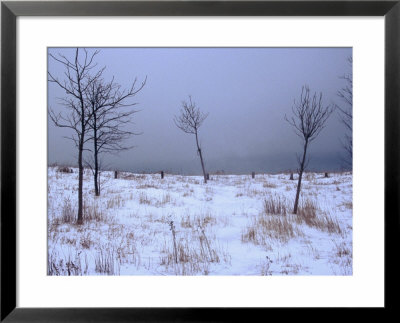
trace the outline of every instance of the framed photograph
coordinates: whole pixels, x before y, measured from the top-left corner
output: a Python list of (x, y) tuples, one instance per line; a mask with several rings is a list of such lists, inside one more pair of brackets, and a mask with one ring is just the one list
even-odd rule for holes
[(369, 307), (390, 309), (394, 305), (388, 291), (397, 279), (392, 272), (398, 226), (398, 189), (399, 27), (400, 4), (396, 1), (253, 1), (206, 1), (41, 2), (2, 1), (1, 195), (1, 321), (168, 321), (173, 320), (230, 321), (268, 309), (310, 307), (330, 308)]

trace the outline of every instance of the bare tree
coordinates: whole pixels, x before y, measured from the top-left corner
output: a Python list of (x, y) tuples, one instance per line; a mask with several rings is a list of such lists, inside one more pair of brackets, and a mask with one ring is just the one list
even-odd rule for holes
[(324, 107), (322, 103), (322, 92), (318, 96), (315, 92), (311, 98), (309, 86), (303, 86), (299, 102), (295, 101), (292, 110), (293, 114), (289, 119), (285, 114), (285, 120), (293, 127), (295, 132), (303, 141), (303, 153), (301, 159), (298, 158), (299, 169), (298, 170), (299, 176), (293, 213), (297, 214), (298, 205), (301, 187), (302, 176), (308, 162), (306, 158), (308, 146), (319, 134), (324, 127), (326, 122), (333, 110), (330, 106)]
[(94, 178), (95, 195), (100, 196), (100, 190), (98, 177), (99, 171), (99, 155), (102, 153), (118, 153), (133, 147), (124, 145), (124, 140), (128, 139), (131, 135), (139, 135), (125, 127), (131, 123), (133, 114), (138, 111), (130, 108), (138, 103), (126, 102), (142, 90), (146, 82), (146, 78), (140, 86), (136, 88), (136, 78), (129, 90), (121, 90), (121, 86), (115, 83), (113, 79), (107, 83), (101, 79), (93, 81), (85, 94), (85, 98), (88, 105), (90, 107), (91, 117), (88, 124), (91, 130), (93, 145), (93, 161), (88, 163), (93, 172)]
[(57, 56), (50, 54), (50, 58), (63, 65), (65, 69), (63, 81), (59, 79), (48, 72), (49, 82), (54, 82), (66, 93), (65, 97), (59, 99), (61, 104), (64, 108), (64, 112), (56, 113), (49, 107), (49, 116), (52, 121), (57, 127), (68, 128), (72, 130), (73, 134), (67, 138), (73, 140), (78, 150), (78, 166), (79, 170), (78, 181), (78, 207), (77, 224), (83, 224), (83, 209), (82, 211), (83, 201), (82, 191), (83, 183), (83, 156), (84, 146), (87, 141), (88, 124), (91, 117), (91, 113), (86, 104), (85, 99), (85, 94), (87, 90), (96, 80), (100, 78), (104, 69), (93, 72), (97, 64), (93, 62), (98, 50), (91, 54), (84, 48), (81, 55), (78, 47), (75, 52), (75, 56), (72, 61), (65, 56), (60, 54)]
[(195, 135), (197, 150), (201, 163), (204, 179), (204, 183), (207, 183), (207, 176), (203, 159), (202, 151), (201, 147), (199, 143), (198, 134), (199, 129), (203, 122), (207, 117), (209, 113), (203, 113), (196, 105), (192, 100), (191, 96), (189, 96), (189, 101), (183, 101), (179, 116), (174, 116), (174, 122), (176, 126), (184, 132)]
[[(353, 119), (352, 121), (353, 103), (353, 85), (352, 72), (348, 73), (350, 74), (346, 74), (341, 77), (345, 82), (345, 86), (336, 93), (341, 100), (342, 104), (334, 106), (338, 109), (340, 119), (346, 129), (346, 132), (344, 136), (344, 140), (342, 143), (346, 153), (343, 159), (345, 166), (352, 168), (352, 156), (353, 152), (352, 141), (352, 127)], [(348, 62), (352, 68), (353, 63), (351, 55), (348, 59)]]

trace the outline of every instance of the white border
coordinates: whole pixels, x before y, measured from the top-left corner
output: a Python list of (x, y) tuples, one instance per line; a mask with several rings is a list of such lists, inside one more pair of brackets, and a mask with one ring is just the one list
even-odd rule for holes
[[(18, 79), (17, 144), (17, 206), (18, 294), (17, 307), (77, 307), (220, 306), (262, 307), (279, 306), (383, 306), (384, 294), (383, 240), (384, 222), (384, 18), (288, 18), (268, 17), (184, 18), (180, 17), (104, 18), (63, 18), (19, 17), (17, 23)], [(118, 277), (46, 277), (46, 200), (47, 192), (46, 55), (47, 46), (221, 46), (329, 46), (353, 46), (354, 76), (354, 234), (353, 238), (354, 258), (353, 276), (345, 277), (147, 277), (140, 276)]]

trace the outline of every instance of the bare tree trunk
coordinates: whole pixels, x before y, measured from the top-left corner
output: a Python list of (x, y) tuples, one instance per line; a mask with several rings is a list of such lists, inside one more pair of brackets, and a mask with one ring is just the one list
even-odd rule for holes
[(99, 170), (98, 177), (98, 182), (97, 180), (98, 184), (98, 186), (99, 196), (101, 193), (101, 173)]
[(197, 131), (195, 134), (196, 140), (196, 142), (197, 146), (200, 159), (203, 173), (204, 179), (204, 183), (207, 183), (207, 177), (204, 164), (203, 160), (202, 153), (201, 149), (199, 145)]
[(95, 192), (95, 196), (99, 196), (100, 195), (99, 182), (99, 176), (98, 165), (97, 154), (95, 157), (95, 163), (94, 180)]
[[(78, 194), (78, 213), (77, 224), (83, 224), (83, 154), (85, 134), (86, 129), (85, 120), (84, 115), (85, 117), (85, 108), (82, 93), (80, 82), (80, 76), (78, 76), (78, 88), (79, 98), (81, 106), (81, 116), (82, 114), (81, 123), (81, 134), (79, 138), (80, 142), (79, 143), (78, 166), (79, 167)], [(76, 58), (77, 61), (77, 55)]]
[(308, 144), (308, 141), (306, 139), (304, 146), (304, 148), (302, 160), (300, 164), (299, 176), (298, 181), (296, 195), (293, 213), (296, 214), (297, 214), (299, 198), (301, 189), (302, 175), (303, 175), (306, 157), (307, 148)]
[(83, 216), (82, 212), (83, 206), (83, 193), (82, 195), (83, 187), (83, 150), (82, 137), (79, 145), (78, 160), (79, 175), (78, 176), (78, 211), (77, 224), (82, 224), (83, 222)]
[(95, 196), (99, 196), (100, 195), (99, 186), (99, 181), (98, 176), (99, 172), (98, 157), (98, 149), (97, 134), (96, 115), (97, 114), (93, 113), (94, 123), (93, 131), (94, 133), (93, 137), (94, 147), (94, 180), (95, 192)]

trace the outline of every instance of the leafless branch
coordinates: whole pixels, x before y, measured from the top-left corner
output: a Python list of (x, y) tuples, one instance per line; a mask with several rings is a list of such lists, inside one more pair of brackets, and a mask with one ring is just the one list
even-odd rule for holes
[(198, 133), (200, 127), (208, 116), (208, 113), (204, 113), (197, 107), (195, 102), (192, 101), (192, 98), (189, 94), (189, 101), (182, 101), (182, 106), (180, 112), (178, 116), (174, 116), (174, 122), (176, 126), (184, 132), (195, 135), (197, 150), (197, 154), (199, 155), (201, 163), (204, 178), (204, 182), (207, 183), (207, 177), (202, 152), (201, 146), (199, 142)]

